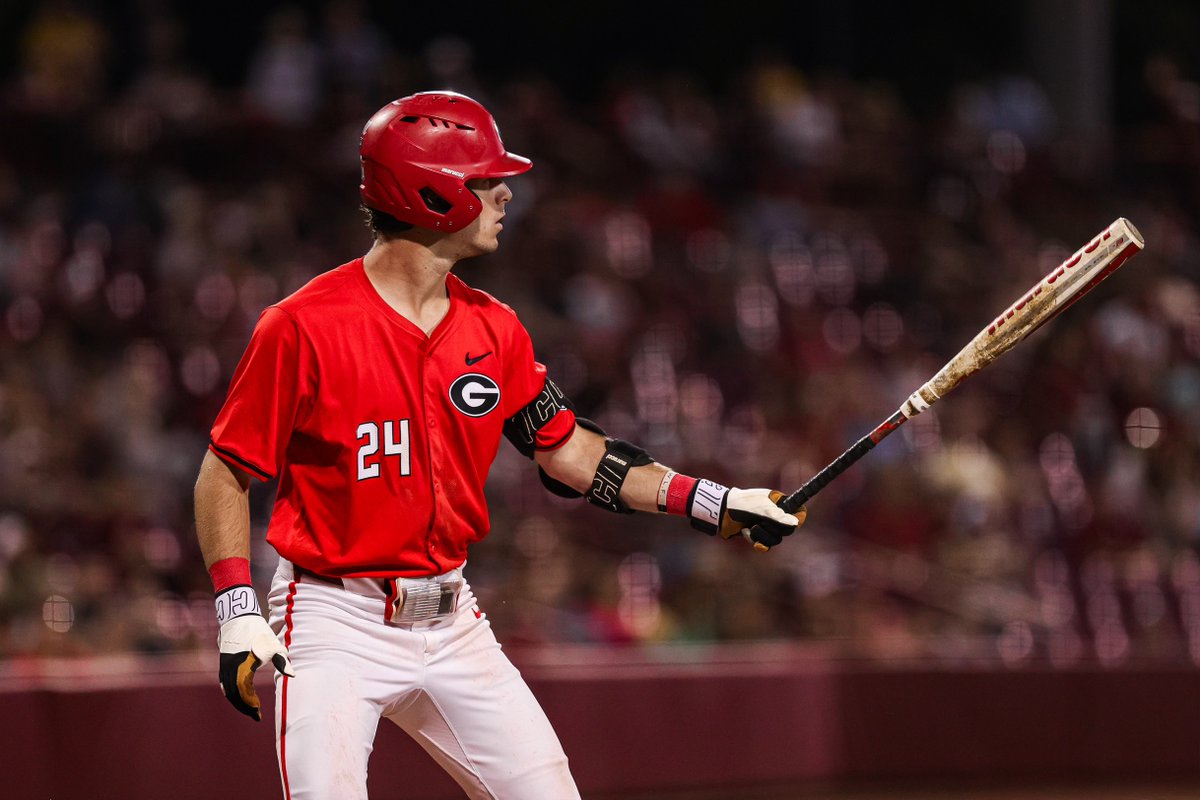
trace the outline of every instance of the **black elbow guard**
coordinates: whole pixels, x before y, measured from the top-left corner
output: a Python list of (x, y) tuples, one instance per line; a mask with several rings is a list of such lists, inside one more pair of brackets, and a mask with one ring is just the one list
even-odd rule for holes
[(598, 465), (591, 488), (585, 495), (587, 502), (612, 512), (626, 514), (635, 512), (620, 496), (620, 491), (630, 468), (653, 463), (653, 458), (641, 447), (621, 439), (608, 439), (606, 450)]

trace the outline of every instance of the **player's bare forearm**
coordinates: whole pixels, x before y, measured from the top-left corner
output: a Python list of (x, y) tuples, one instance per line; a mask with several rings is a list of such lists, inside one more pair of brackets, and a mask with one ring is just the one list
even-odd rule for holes
[(195, 488), (195, 515), (198, 540), (214, 586), (217, 617), (220, 625), (217, 641), (220, 656), (219, 683), (223, 692), (235, 709), (257, 721), (262, 719), (261, 703), (254, 687), (254, 673), (263, 664), (271, 664), (284, 675), (295, 677), (285, 644), (279, 639), (263, 617), (251, 579), (250, 566), (249, 474), (227, 464), (209, 450), (203, 460)]
[(235, 557), (248, 559), (250, 554), (249, 475), (230, 466), (209, 451), (202, 462), (194, 493), (196, 529), (206, 568), (223, 559)]
[[(605, 452), (605, 437), (578, 426), (574, 434), (562, 447), (552, 451), (538, 451), (535, 457), (539, 466), (555, 479), (584, 494), (592, 485), (597, 467)], [(639, 511), (657, 512), (658, 489), (668, 468), (656, 463), (630, 468), (619, 495), (632, 508)]]
[(764, 488), (748, 489), (730, 488), (711, 481), (678, 474), (651, 460), (645, 451), (631, 443), (605, 437), (578, 424), (573, 435), (559, 449), (535, 452), (536, 463), (552, 478), (587, 496), (589, 502), (614, 512), (640, 511), (661, 512), (689, 517), (694, 528), (711, 535), (719, 534), (726, 539), (743, 536), (759, 551), (767, 551), (802, 524), (805, 512), (786, 513), (777, 504), (784, 494)]

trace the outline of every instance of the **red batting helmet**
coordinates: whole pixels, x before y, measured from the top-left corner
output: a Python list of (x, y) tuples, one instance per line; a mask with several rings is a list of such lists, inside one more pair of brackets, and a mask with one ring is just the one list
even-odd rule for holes
[(531, 160), (505, 151), (496, 123), (490, 113), (476, 101), (455, 91), (422, 92), (393, 101), (377, 112), (364, 127), (360, 149), (362, 176), (360, 191), (363, 204), (413, 225), (448, 232), (462, 229), (478, 216), (483, 203), (465, 184), (469, 179), (509, 177), (531, 169)]

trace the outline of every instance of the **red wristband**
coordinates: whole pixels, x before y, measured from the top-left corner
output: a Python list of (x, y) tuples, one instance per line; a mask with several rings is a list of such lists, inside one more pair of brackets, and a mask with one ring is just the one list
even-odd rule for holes
[(249, 559), (237, 557), (229, 557), (216, 562), (208, 569), (216, 593), (219, 593), (232, 586), (241, 585), (252, 585)]
[(683, 516), (688, 515), (687, 502), (693, 488), (698, 482), (696, 478), (676, 473), (672, 478), (667, 490), (665, 507), (666, 513)]

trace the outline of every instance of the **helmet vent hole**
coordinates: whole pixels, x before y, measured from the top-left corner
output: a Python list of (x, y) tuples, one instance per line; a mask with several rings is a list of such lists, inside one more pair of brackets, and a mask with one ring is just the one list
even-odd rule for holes
[(428, 209), (438, 214), (445, 214), (451, 210), (452, 205), (446, 200), (429, 187), (425, 187), (419, 190), (419, 194)]
[(458, 130), (472, 131), (476, 130), (473, 127), (466, 125), (455, 123)]
[(401, 118), (400, 121), (406, 123), (414, 123), (418, 121), (420, 117), (413, 115), (408, 115)]

